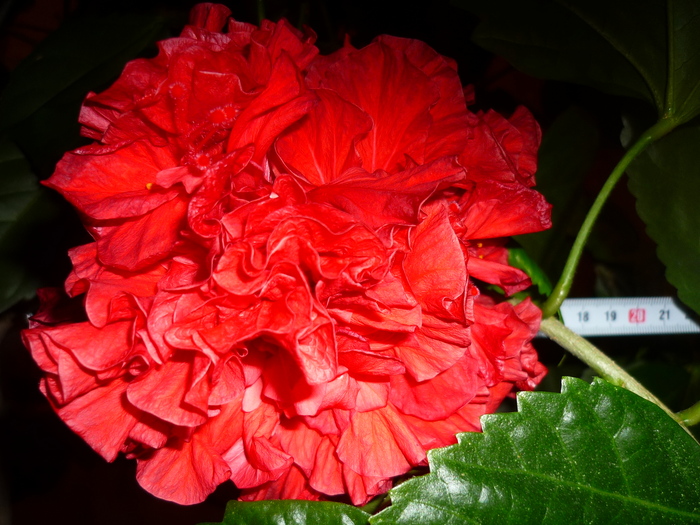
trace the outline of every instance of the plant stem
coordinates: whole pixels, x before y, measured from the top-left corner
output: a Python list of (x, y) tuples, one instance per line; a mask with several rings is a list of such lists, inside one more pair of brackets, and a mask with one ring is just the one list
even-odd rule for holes
[(686, 426), (692, 426), (700, 423), (700, 400), (692, 406), (678, 413), (677, 415)]
[(388, 492), (372, 499), (370, 502), (359, 508), (369, 514), (373, 514), (384, 504), (388, 497)]
[[(557, 319), (551, 317), (543, 320), (540, 326), (541, 331), (572, 354), (587, 364), (604, 379), (615, 385), (623, 387), (658, 406), (677, 422), (690, 434), (685, 424), (683, 416), (673, 413), (668, 407), (628, 373), (600, 350), (584, 338), (573, 332)], [(687, 411), (694, 409), (699, 412), (694, 415), (700, 418), (700, 408), (692, 407)]]
[(556, 313), (568, 295), (573, 282), (575, 272), (577, 268), (586, 243), (591, 233), (596, 220), (613, 189), (629, 165), (648, 145), (657, 140), (672, 130), (678, 123), (673, 119), (661, 119), (644, 133), (630, 148), (612, 171), (599, 193), (587, 215), (578, 233), (560, 278), (552, 293), (542, 307), (544, 319), (550, 317)]
[(257, 0), (257, 6), (258, 24), (260, 25), (265, 18), (266, 18), (264, 0)]

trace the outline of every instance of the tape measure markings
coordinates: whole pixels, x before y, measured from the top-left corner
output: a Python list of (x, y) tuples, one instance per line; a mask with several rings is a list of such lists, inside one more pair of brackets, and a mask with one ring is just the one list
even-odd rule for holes
[(700, 324), (688, 316), (672, 297), (629, 297), (625, 298), (582, 298), (566, 299), (560, 308), (564, 324), (573, 331), (582, 336), (625, 335), (668, 334), (700, 333)]

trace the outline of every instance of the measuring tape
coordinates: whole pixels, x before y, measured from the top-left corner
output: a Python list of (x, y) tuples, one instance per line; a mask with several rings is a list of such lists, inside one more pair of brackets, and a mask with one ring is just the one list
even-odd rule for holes
[(560, 309), (564, 324), (573, 331), (582, 336), (638, 335), (700, 333), (700, 324), (686, 314), (672, 297), (643, 297), (629, 298), (596, 298), (566, 299)]

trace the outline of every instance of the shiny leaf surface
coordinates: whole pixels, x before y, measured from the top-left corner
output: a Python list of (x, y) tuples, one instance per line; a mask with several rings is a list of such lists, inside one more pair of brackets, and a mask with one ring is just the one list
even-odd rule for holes
[(578, 379), (564, 378), (561, 394), (532, 392), (518, 394), (518, 413), (486, 415), (482, 419), (484, 433), (461, 433), (458, 445), (432, 451), (429, 455), (431, 474), (402, 484), (391, 491), (392, 505), (370, 520), (373, 525), (397, 524), (612, 523), (630, 523), (669, 524), (700, 523), (700, 445), (658, 407), (625, 390), (598, 379), (591, 385)]

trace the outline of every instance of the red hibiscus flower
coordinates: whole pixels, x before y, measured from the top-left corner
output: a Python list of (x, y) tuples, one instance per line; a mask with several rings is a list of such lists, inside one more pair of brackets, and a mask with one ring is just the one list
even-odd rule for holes
[(356, 505), (389, 489), (393, 478), (426, 463), (426, 450), (454, 443), (457, 432), (480, 430), (479, 416), (493, 411), (515, 389), (533, 389), (545, 372), (530, 343), (539, 326), (540, 311), (527, 300), (516, 306), (483, 295), (480, 283), (495, 284), (509, 295), (530, 285), (527, 275), (508, 265), (503, 238), (549, 227), (549, 205), (532, 188), (539, 129), (529, 113), (521, 108), (508, 120), (492, 112), (472, 114), (454, 64), (420, 42), (384, 36), (359, 51), (349, 45), (329, 56), (317, 56), (313, 34), (301, 34), (284, 21), (256, 27), (231, 20), (225, 6), (200, 4), (180, 37), (164, 41), (156, 58), (131, 62), (111, 89), (87, 96), (80, 119), (93, 144), (65, 155), (48, 183), (77, 207), (96, 242), (70, 251), (74, 268), (65, 285), (70, 297), (84, 296), (84, 315), (58, 310), (56, 295), (44, 292), (45, 305), (22, 336), (44, 374), (40, 387), (60, 417), (109, 462), (121, 452), (137, 460), (137, 481), (156, 496), (185, 504), (200, 502), (223, 481), (233, 480), (245, 499), (286, 498), (318, 499), (347, 493)]

